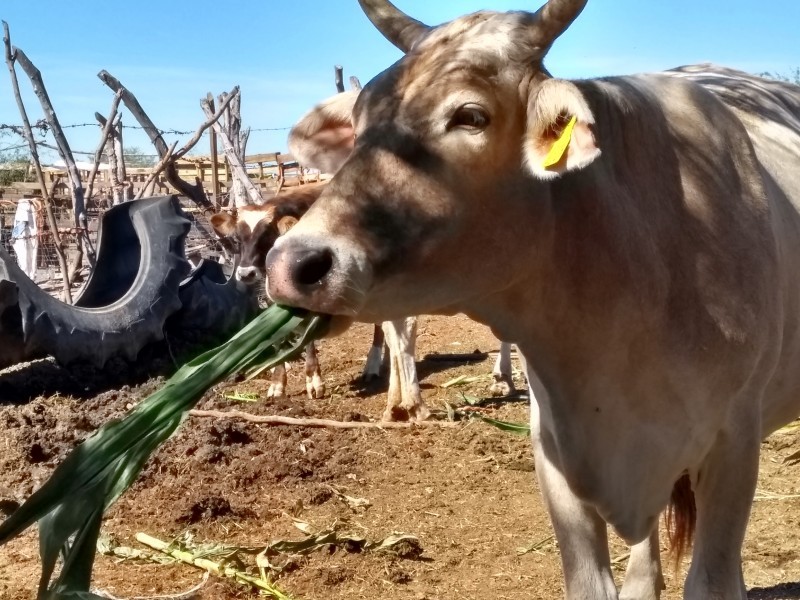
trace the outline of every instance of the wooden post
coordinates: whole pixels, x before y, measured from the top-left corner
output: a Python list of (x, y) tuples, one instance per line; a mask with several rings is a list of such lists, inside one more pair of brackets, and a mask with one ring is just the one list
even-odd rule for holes
[(66, 164), (73, 202), (73, 216), (75, 226), (78, 230), (78, 252), (73, 267), (73, 272), (78, 272), (84, 252), (92, 268), (96, 259), (94, 249), (88, 236), (88, 221), (85, 206), (83, 185), (68, 142), (64, 134), (46, 89), (39, 69), (35, 67), (22, 50), (14, 48), (16, 59), (31, 81), (34, 92), (39, 100), (57, 146), (59, 153)]
[(111, 132), (111, 128), (116, 117), (121, 95), (115, 94), (110, 111), (108, 119), (96, 112), (95, 117), (102, 128), (101, 139), (95, 152), (94, 159), (93, 168), (88, 178), (86, 188), (86, 200), (88, 201), (92, 199), (94, 182), (98, 171), (102, 156), (103, 151), (106, 147)]
[(121, 201), (131, 200), (133, 197), (133, 192), (132, 187), (127, 180), (127, 174), (124, 154), (123, 129), (120, 116), (116, 121), (112, 134), (113, 138), (112, 141), (115, 153), (118, 158), (116, 169), (116, 181), (120, 182), (121, 187), (120, 191)]
[[(231, 207), (250, 204), (259, 204), (263, 202), (261, 194), (247, 174), (244, 162), (247, 140), (249, 136), (249, 129), (241, 133), (240, 109), (239, 101), (235, 100), (227, 103), (228, 107), (222, 119), (215, 121), (212, 125), (217, 134), (220, 141), (232, 174), (232, 186), (229, 194)], [(201, 106), (206, 116), (210, 119), (214, 113), (212, 106), (206, 98), (201, 100)], [(221, 95), (218, 100), (221, 105), (229, 99), (225, 95)]]
[(335, 65), (334, 70), (335, 68), (335, 85), (338, 93), (343, 93), (345, 90), (343, 80), (343, 67), (340, 65)]
[[(210, 131), (210, 151), (212, 166), (213, 164), (212, 175), (213, 201), (218, 211), (221, 205), (220, 198), (220, 187), (218, 169), (218, 162), (217, 139), (216, 131), (212, 127)], [(213, 112), (215, 109), (213, 95), (209, 92), (206, 97)]]
[(42, 193), (44, 206), (49, 229), (53, 238), (56, 254), (62, 274), (63, 284), (63, 298), (65, 302), (72, 304), (69, 274), (65, 255), (52, 206), (51, 198), (42, 168), (32, 130), (21, 96), (17, 77), (14, 66), (15, 57), (11, 50), (10, 35), (7, 23), (3, 20), (5, 53), (5, 58), (10, 74), (15, 97), (22, 118), (24, 134), (26, 139)]

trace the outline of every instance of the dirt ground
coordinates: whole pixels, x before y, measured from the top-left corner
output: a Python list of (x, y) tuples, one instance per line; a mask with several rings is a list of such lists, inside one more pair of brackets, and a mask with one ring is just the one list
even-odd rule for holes
[[(261, 548), (276, 540), (301, 540), (306, 534), (332, 530), (377, 541), (396, 531), (418, 537), (422, 549), (411, 546), (396, 552), (355, 552), (331, 544), (308, 554), (273, 560), (284, 568), (272, 578), (288, 598), (314, 600), (555, 599), (563, 594), (557, 546), (538, 492), (528, 439), (473, 421), (450, 428), (343, 430), (263, 426), (236, 420), (193, 417), (153, 458), (136, 484), (108, 511), (103, 530), (123, 546), (145, 550), (134, 538), (139, 531), (166, 541), (190, 532), (195, 542)], [(63, 369), (45, 360), (0, 374), (0, 512), (34, 491), (72, 447), (100, 425), (157, 389), (163, 379), (109, 389), (103, 374)], [(763, 444), (762, 471), (744, 552), (745, 577), (752, 600), (800, 598), (800, 469), (790, 457), (800, 449), (800, 430), (775, 434)], [(359, 379), (372, 328), (359, 324), (342, 337), (322, 343), (321, 356), (329, 393), (319, 401), (306, 399), (301, 367), (291, 369), (288, 399), (252, 402), (231, 399), (265, 394), (266, 381), (228, 382), (207, 393), (200, 408), (353, 421), (378, 418), (386, 399), (385, 381), (363, 386)], [(461, 393), (485, 397), (497, 342), (486, 329), (463, 318), (424, 318), (420, 322), (418, 365), (425, 400), (436, 410), (461, 402)], [(203, 572), (184, 563), (158, 564), (99, 555), (94, 572), (94, 588), (115, 597), (257, 598), (253, 588), (213, 576), (203, 584)], [(0, 599), (7, 600), (33, 599), (39, 572), (36, 532), (31, 531), (0, 549)], [(487, 404), (486, 414), (506, 421), (527, 421), (525, 400)], [(667, 599), (678, 599), (686, 567), (666, 568)], [(626, 547), (615, 539), (611, 553), (620, 576), (625, 568)], [(440, 387), (459, 375), (480, 377), (461, 386)], [(475, 352), (474, 360), (451, 357)], [(130, 380), (141, 379), (135, 368)]]

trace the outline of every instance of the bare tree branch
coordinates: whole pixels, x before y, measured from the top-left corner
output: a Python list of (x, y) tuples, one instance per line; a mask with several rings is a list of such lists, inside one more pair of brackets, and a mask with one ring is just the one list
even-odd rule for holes
[[(106, 70), (98, 72), (98, 76), (112, 91), (121, 93), (122, 101), (142, 127), (155, 147), (160, 159), (168, 153), (168, 147), (160, 131), (145, 112), (134, 95)], [(189, 198), (205, 211), (214, 212), (214, 207), (205, 194), (202, 184), (198, 179), (193, 186), (179, 177), (173, 161), (169, 161), (164, 172), (169, 183), (181, 194)]]
[(270, 425), (282, 425), (316, 428), (353, 429), (410, 429), (420, 427), (452, 428), (462, 426), (460, 422), (445, 421), (399, 422), (382, 422), (340, 421), (310, 418), (296, 418), (280, 416), (273, 416), (255, 415), (238, 410), (222, 411), (192, 409), (188, 414), (193, 417), (239, 419), (254, 423)]
[(94, 266), (95, 260), (95, 253), (88, 236), (88, 221), (85, 208), (84, 197), (84, 191), (76, 164), (70, 148), (48, 95), (39, 69), (35, 67), (22, 50), (15, 47), (13, 51), (16, 59), (31, 81), (34, 92), (38, 98), (59, 150), (60, 155), (66, 164), (69, 177), (73, 201), (74, 224), (78, 229), (78, 239), (84, 243), (78, 244), (79, 250), (82, 246), (91, 265)]
[(177, 159), (181, 158), (189, 152), (199, 141), (206, 130), (214, 125), (228, 108), (230, 104), (239, 94), (239, 87), (235, 86), (231, 92), (225, 98), (220, 104), (216, 111), (211, 110), (211, 114), (207, 114), (207, 120), (198, 129), (193, 136), (179, 151), (175, 153), (174, 158)]

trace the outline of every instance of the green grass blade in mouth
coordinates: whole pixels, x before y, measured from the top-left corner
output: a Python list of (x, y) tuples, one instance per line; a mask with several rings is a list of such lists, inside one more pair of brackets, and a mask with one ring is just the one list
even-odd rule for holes
[[(73, 450), (56, 469), (48, 480), (20, 507), (0, 525), (0, 546), (38, 521), (40, 532), (40, 550), (43, 566), (39, 592), (39, 598), (90, 597), (88, 590), (102, 514), (134, 481), (153, 452), (176, 431), (186, 414), (210, 387), (229, 376), (245, 369), (266, 368), (285, 362), (300, 353), (307, 343), (324, 335), (329, 317), (274, 305), (261, 313), (227, 342), (200, 355), (183, 366), (157, 391), (131, 410), (125, 418), (107, 423)], [(52, 585), (50, 581), (60, 552), (64, 552), (64, 564), (58, 577)]]

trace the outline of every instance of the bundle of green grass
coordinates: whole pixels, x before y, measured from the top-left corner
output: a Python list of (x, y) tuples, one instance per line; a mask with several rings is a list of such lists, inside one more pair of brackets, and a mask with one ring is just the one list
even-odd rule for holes
[[(96, 545), (103, 513), (135, 480), (151, 454), (178, 429), (187, 411), (194, 407), (208, 389), (230, 375), (244, 371), (251, 374), (292, 359), (307, 343), (324, 335), (329, 318), (304, 311), (274, 305), (261, 313), (226, 343), (202, 354), (179, 369), (162, 388), (136, 406), (124, 419), (107, 423), (70, 453), (44, 485), (0, 525), (0, 545), (4, 544), (38, 521), (42, 567), (38, 598), (99, 598), (89, 592)], [(64, 564), (55, 580), (51, 581), (60, 553)]]

